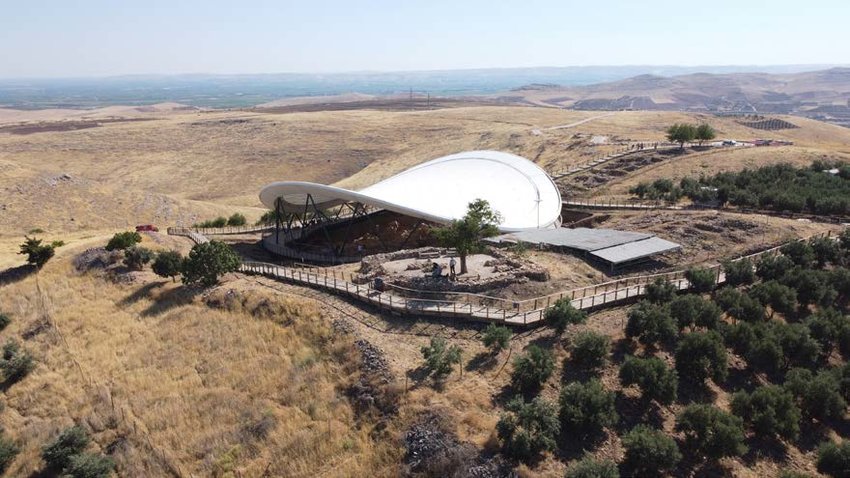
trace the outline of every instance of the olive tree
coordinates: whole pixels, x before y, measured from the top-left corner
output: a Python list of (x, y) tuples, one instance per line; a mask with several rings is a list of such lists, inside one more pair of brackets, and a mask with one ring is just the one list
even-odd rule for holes
[(642, 399), (646, 402), (654, 400), (663, 405), (670, 405), (676, 400), (678, 383), (678, 374), (661, 359), (656, 357), (640, 358), (633, 356), (628, 356), (620, 367), (619, 374), (620, 381), (624, 387), (635, 385), (639, 387), (641, 391)]
[(677, 417), (676, 430), (685, 434), (685, 446), (697, 454), (712, 460), (716, 460), (729, 456), (739, 456), (746, 452), (745, 439), (742, 419), (711, 405), (701, 404), (694, 404), (686, 407)]
[(477, 252), (483, 249), (482, 239), (498, 234), (498, 225), (502, 220), (498, 212), (492, 210), (488, 202), (482, 199), (478, 199), (468, 204), (467, 212), (461, 219), (453, 220), (450, 224), (436, 229), (434, 233), (439, 242), (445, 246), (455, 248), (460, 258), (460, 275), (468, 272), (466, 259), (469, 254)]
[(190, 285), (199, 284), (204, 287), (210, 287), (217, 284), (220, 276), (238, 269), (241, 262), (239, 257), (230, 246), (222, 242), (213, 240), (206, 243), (196, 244), (184, 260), (182, 266), (182, 279), (185, 284)]

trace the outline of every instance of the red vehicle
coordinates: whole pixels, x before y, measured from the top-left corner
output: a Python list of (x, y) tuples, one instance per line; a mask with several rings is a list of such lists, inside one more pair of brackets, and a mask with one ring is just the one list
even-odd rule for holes
[(135, 229), (137, 233), (138, 232), (158, 232), (158, 228), (153, 225), (148, 224), (144, 225), (137, 225)]

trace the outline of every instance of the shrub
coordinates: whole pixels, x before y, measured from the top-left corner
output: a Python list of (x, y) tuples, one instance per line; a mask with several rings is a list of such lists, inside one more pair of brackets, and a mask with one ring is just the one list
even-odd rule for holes
[(626, 434), (622, 439), (625, 450), (625, 455), (623, 463), (624, 467), (631, 472), (633, 476), (649, 477), (654, 476), (664, 476), (676, 466), (682, 457), (675, 440), (660, 431), (644, 425), (638, 425)]
[(839, 443), (827, 442), (821, 445), (818, 450), (817, 465), (818, 472), (825, 474), (834, 478), (847, 478), (850, 474), (850, 441), (843, 440)]
[(277, 214), (274, 210), (269, 210), (264, 212), (255, 224), (255, 225), (259, 226), (263, 225), (270, 226), (275, 224), (279, 218)]
[(503, 414), (497, 424), (497, 434), (502, 443), (502, 449), (505, 454), (523, 461), (532, 460), (545, 451), (552, 451), (557, 447), (556, 438), (560, 431), (560, 424), (557, 417), (555, 406), (539, 396), (530, 402), (525, 402), (518, 397), (510, 401), (505, 408), (507, 412)]
[(725, 273), (726, 284), (733, 286), (748, 285), (753, 283), (755, 279), (755, 273), (753, 263), (748, 259), (741, 259), (736, 261), (727, 261), (723, 262), (722, 266)]
[(700, 293), (710, 292), (716, 286), (716, 274), (714, 270), (703, 268), (690, 268), (685, 272), (685, 277), (689, 282), (691, 288)]
[(716, 332), (694, 332), (685, 335), (677, 347), (675, 353), (676, 368), (679, 377), (697, 383), (701, 383), (710, 378), (716, 382), (721, 382), (725, 380), (728, 374), (727, 354), (721, 338)]
[(629, 356), (620, 367), (619, 374), (620, 381), (624, 387), (636, 385), (640, 388), (643, 400), (648, 402), (654, 400), (663, 405), (670, 405), (676, 400), (678, 381), (677, 374), (661, 359), (656, 357), (644, 358)]
[(507, 347), (510, 341), (512, 334), (509, 328), (505, 326), (501, 326), (491, 323), (486, 328), (482, 337), (482, 341), (485, 346), (490, 349), (491, 353), (496, 354), (503, 349)]
[(425, 361), (425, 369), (432, 375), (439, 380), (444, 378), (450, 374), (454, 366), (460, 363), (461, 359), (461, 348), (456, 345), (449, 347), (446, 340), (441, 337), (431, 337), (429, 346), (424, 346), (420, 349)]
[(55, 249), (65, 244), (60, 241), (55, 241), (50, 244), (43, 244), (43, 241), (40, 239), (25, 237), (25, 241), (20, 247), (19, 254), (27, 256), (27, 263), (34, 266), (39, 269), (43, 267), (55, 254)]
[(227, 219), (226, 226), (244, 226), (247, 222), (246, 218), (243, 214), (239, 213), (235, 213)]
[(811, 267), (815, 259), (815, 253), (809, 243), (799, 240), (795, 240), (782, 245), (779, 250), (783, 255), (787, 257), (796, 265), (805, 268)]
[(64, 475), (74, 478), (105, 478), (110, 476), (115, 464), (110, 458), (100, 455), (88, 453), (82, 453), (71, 456), (68, 465), (64, 471)]
[(212, 220), (208, 220), (200, 223), (194, 224), (193, 228), (194, 227), (199, 228), (221, 228), (226, 226), (228, 221), (226, 217), (220, 216)]
[(225, 243), (213, 240), (209, 242), (195, 245), (182, 263), (183, 282), (188, 285), (197, 284), (206, 287), (210, 287), (216, 284), (221, 275), (237, 270), (240, 264), (240, 260), (237, 254)]
[(606, 363), (608, 354), (610, 353), (610, 340), (608, 336), (588, 331), (584, 331), (577, 334), (574, 339), (571, 348), (571, 358), (574, 363), (586, 369), (594, 369), (600, 367)]
[(670, 314), (669, 307), (650, 303), (651, 302), (643, 301), (631, 309), (628, 314), (628, 320), (625, 331), (628, 338), (637, 338), (639, 342), (647, 346), (671, 342), (675, 337), (678, 330), (675, 322)]
[(11, 322), (11, 318), (6, 314), (2, 313), (0, 313), (0, 331), (4, 330), (10, 323)]
[(695, 326), (711, 329), (715, 328), (720, 320), (721, 312), (720, 308), (712, 302), (704, 299), (697, 295), (691, 294), (676, 297), (670, 304), (670, 313), (672, 317), (677, 323), (680, 330), (689, 327), (693, 328)]
[(580, 324), (585, 322), (587, 317), (586, 312), (577, 309), (572, 306), (570, 298), (563, 298), (557, 300), (552, 307), (547, 310), (545, 316), (545, 321), (547, 325), (553, 327), (559, 335), (563, 333), (569, 324)]
[(677, 416), (676, 430), (685, 434), (685, 445), (699, 455), (714, 460), (729, 456), (740, 456), (746, 452), (745, 439), (742, 419), (710, 405), (700, 404), (694, 404), (687, 407)]
[(162, 277), (171, 278), (175, 281), (176, 276), (180, 274), (183, 261), (183, 256), (177, 251), (171, 250), (169, 251), (163, 251), (158, 253), (152, 265), (153, 272)]
[(90, 440), (88, 435), (82, 427), (78, 426), (73, 426), (62, 431), (59, 436), (42, 449), (42, 457), (49, 468), (57, 471), (64, 470), (71, 462), (71, 458), (75, 455), (82, 453), (88, 445)]
[(138, 232), (131, 231), (115, 233), (105, 247), (107, 251), (120, 250), (125, 250), (141, 242), (142, 238)]
[(4, 381), (7, 385), (15, 383), (26, 377), (35, 367), (35, 362), (32, 356), (29, 352), (23, 350), (16, 353), (8, 359), (4, 359), (0, 364), (3, 372)]
[(124, 265), (133, 270), (142, 270), (144, 266), (154, 258), (154, 253), (149, 249), (139, 246), (133, 246), (125, 250), (125, 257), (123, 261)]
[(511, 382), (514, 388), (525, 393), (538, 390), (543, 383), (550, 377), (554, 370), (554, 361), (551, 352), (535, 345), (528, 346), (525, 356), (517, 357), (513, 363), (514, 369), (511, 378)]
[(764, 281), (771, 280), (777, 280), (794, 267), (793, 261), (789, 258), (783, 255), (765, 255), (759, 261), (756, 268), (756, 275)]
[(789, 371), (783, 386), (796, 397), (803, 413), (820, 420), (839, 419), (843, 416), (848, 405), (841, 394), (840, 383), (834, 375), (828, 372), (822, 372), (816, 375), (805, 369), (796, 368)]
[(785, 315), (792, 313), (797, 308), (797, 295), (795, 290), (774, 280), (770, 280), (756, 285), (750, 290), (749, 295), (757, 300), (764, 306), (770, 306), (772, 310), (771, 317), (775, 311)]
[(14, 460), (20, 450), (18, 446), (11, 440), (0, 434), (0, 474), (3, 474)]
[(654, 282), (647, 285), (645, 291), (646, 297), (649, 302), (656, 304), (664, 304), (672, 301), (676, 294), (676, 286), (670, 282), (658, 277)]
[(756, 388), (752, 393), (741, 391), (734, 394), (731, 403), (732, 412), (743, 419), (744, 423), (760, 436), (765, 437), (779, 436), (790, 439), (795, 439), (799, 433), (800, 411), (795, 402), (792, 394), (781, 387), (773, 385), (767, 385)]
[(612, 426), (617, 422), (618, 418), (615, 407), (615, 398), (613, 393), (606, 390), (596, 378), (585, 383), (573, 382), (563, 387), (560, 395), (559, 402), (560, 409), (559, 414), (562, 428), (578, 434), (583, 437), (600, 435), (604, 428)]
[(608, 460), (599, 460), (591, 456), (587, 456), (569, 466), (565, 474), (565, 478), (620, 478), (620, 475), (616, 463)]

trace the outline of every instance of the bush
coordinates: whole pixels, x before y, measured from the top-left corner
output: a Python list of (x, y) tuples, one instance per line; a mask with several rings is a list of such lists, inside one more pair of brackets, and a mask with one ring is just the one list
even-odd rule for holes
[(577, 334), (574, 339), (571, 348), (571, 358), (574, 363), (583, 368), (588, 369), (595, 369), (604, 365), (607, 361), (607, 357), (610, 352), (610, 340), (608, 336), (589, 331), (584, 331)]
[(646, 297), (649, 302), (656, 304), (665, 304), (673, 300), (676, 295), (676, 286), (672, 284), (672, 283), (661, 278), (657, 278), (654, 282), (647, 285), (645, 291)]
[(239, 213), (235, 213), (229, 217), (226, 222), (226, 226), (244, 226), (247, 222), (246, 218), (243, 214)]
[(142, 270), (144, 266), (154, 258), (154, 253), (149, 249), (139, 246), (133, 246), (125, 250), (125, 257), (123, 261), (124, 265), (133, 270)]
[(241, 261), (237, 254), (225, 243), (213, 240), (209, 242), (195, 245), (182, 263), (183, 282), (188, 285), (199, 284), (205, 287), (210, 287), (217, 284), (219, 277), (223, 274), (237, 270)]
[(717, 383), (724, 381), (728, 374), (727, 354), (721, 338), (716, 332), (694, 332), (685, 335), (676, 348), (675, 355), (676, 369), (680, 377), (698, 384), (710, 378)]
[(642, 358), (628, 356), (620, 367), (619, 374), (620, 381), (624, 387), (636, 385), (640, 388), (643, 400), (647, 402), (653, 400), (663, 405), (670, 405), (676, 400), (678, 383), (677, 373), (669, 367), (662, 359), (656, 357)]
[(703, 268), (690, 268), (685, 273), (685, 277), (689, 282), (692, 289), (699, 293), (704, 293), (712, 291), (716, 284), (716, 274), (714, 270)]
[(170, 277), (174, 282), (176, 277), (176, 276), (180, 274), (183, 261), (183, 256), (177, 251), (171, 250), (169, 251), (163, 251), (158, 253), (152, 265), (152, 270), (159, 276), (167, 278)]
[(653, 476), (664, 476), (676, 466), (682, 457), (675, 440), (661, 431), (653, 429), (645, 425), (638, 425), (626, 434), (622, 440), (625, 451), (623, 466), (634, 476), (648, 477)]
[(482, 337), (482, 341), (485, 346), (490, 349), (491, 353), (496, 354), (509, 345), (512, 334), (509, 328), (505, 326), (501, 326), (491, 323), (486, 328)]
[(74, 426), (64, 430), (59, 436), (42, 449), (42, 457), (49, 468), (56, 471), (64, 470), (71, 462), (71, 458), (75, 455), (82, 453), (88, 445), (90, 440), (88, 435), (82, 427), (78, 426)]
[(507, 413), (503, 413), (497, 424), (497, 434), (502, 443), (502, 449), (505, 454), (523, 461), (528, 461), (535, 458), (545, 451), (552, 451), (557, 447), (556, 438), (560, 431), (560, 424), (557, 418), (555, 406), (539, 396), (530, 402), (524, 402), (519, 396), (510, 401), (506, 407)]
[(734, 394), (731, 403), (732, 412), (741, 418), (747, 426), (753, 429), (755, 433), (762, 437), (780, 436), (789, 439), (796, 439), (799, 433), (800, 411), (795, 402), (792, 394), (781, 387), (773, 385), (767, 385), (756, 388), (752, 393), (741, 391)]
[(200, 223), (194, 224), (194, 228), (222, 228), (226, 226), (228, 221), (226, 217), (220, 216), (212, 220), (208, 220)]
[(765, 255), (759, 261), (756, 268), (756, 275), (764, 281), (771, 280), (778, 280), (794, 267), (794, 264), (790, 258), (782, 255)]
[(18, 446), (11, 440), (0, 434), (0, 474), (3, 474), (14, 460), (20, 450)]
[(64, 471), (64, 475), (73, 478), (105, 478), (110, 476), (115, 464), (110, 458), (100, 455), (88, 453), (82, 453), (71, 456), (68, 465)]
[(620, 476), (616, 463), (608, 460), (599, 460), (591, 456), (586, 456), (568, 467), (564, 478), (620, 478)]
[(788, 372), (783, 387), (796, 397), (803, 413), (810, 417), (816, 418), (822, 421), (832, 419), (836, 420), (842, 418), (847, 408), (847, 403), (842, 396), (839, 380), (830, 372), (822, 372), (816, 375), (805, 369), (795, 368)]
[(255, 224), (257, 226), (265, 225), (266, 226), (270, 226), (275, 224), (279, 218), (277, 214), (274, 210), (269, 210), (264, 212)]
[(11, 322), (11, 318), (6, 314), (2, 313), (0, 313), (0, 331), (4, 330), (10, 323)]
[(716, 328), (722, 312), (720, 308), (712, 302), (704, 299), (697, 295), (691, 294), (676, 297), (670, 304), (670, 313), (672, 317), (676, 322), (680, 330), (689, 327), (693, 328), (695, 326), (710, 329)]
[(22, 349), (17, 341), (13, 339), (8, 339), (4, 345), (2, 351), (2, 358), (0, 358), (0, 370), (2, 370), (4, 384), (9, 385), (13, 384), (21, 380), (29, 374), (35, 367), (35, 362), (31, 354), (27, 351)]
[(573, 382), (563, 387), (560, 395), (559, 402), (560, 409), (559, 414), (562, 429), (577, 433), (580, 437), (599, 436), (605, 427), (613, 426), (619, 420), (615, 407), (615, 398), (612, 392), (607, 391), (598, 379), (593, 379), (585, 383)]
[(640, 343), (649, 346), (653, 346), (660, 343), (670, 343), (676, 336), (678, 329), (675, 322), (671, 316), (669, 306), (653, 304), (647, 301), (643, 301), (631, 309), (628, 314), (628, 320), (625, 331), (628, 338), (637, 338)]
[(586, 312), (577, 309), (572, 306), (570, 298), (563, 298), (557, 300), (552, 307), (547, 310), (545, 316), (545, 321), (547, 325), (553, 327), (559, 335), (563, 333), (569, 324), (580, 324), (585, 322), (587, 317)]
[(527, 349), (525, 355), (515, 359), (513, 363), (514, 369), (511, 378), (511, 383), (514, 388), (524, 393), (537, 391), (541, 386), (552, 374), (554, 370), (554, 361), (551, 352), (535, 345), (530, 345)]
[(138, 232), (129, 231), (117, 233), (110, 239), (105, 247), (107, 251), (120, 250), (125, 250), (141, 242), (142, 238)]
[(39, 269), (43, 267), (55, 254), (55, 249), (63, 245), (62, 241), (55, 241), (50, 244), (43, 244), (43, 241), (40, 239), (25, 237), (25, 241), (20, 247), (19, 254), (27, 256), (27, 263), (34, 266)]
[(745, 439), (742, 419), (710, 405), (700, 404), (694, 404), (687, 407), (677, 416), (676, 430), (685, 434), (685, 445), (699, 455), (714, 460), (729, 456), (740, 456), (746, 452)]
[(727, 261), (723, 262), (722, 266), (725, 273), (726, 284), (733, 286), (747, 285), (752, 284), (755, 280), (755, 273), (753, 263), (748, 259), (741, 259), (736, 261)]
[(425, 368), (429, 373), (439, 380), (444, 378), (450, 374), (454, 366), (460, 363), (461, 359), (461, 348), (456, 345), (449, 347), (446, 340), (441, 337), (431, 337), (429, 346), (424, 346), (420, 349), (425, 361)]
[(817, 471), (835, 478), (845, 478), (850, 477), (850, 441), (843, 440), (839, 443), (827, 442), (821, 445), (818, 450), (817, 465)]

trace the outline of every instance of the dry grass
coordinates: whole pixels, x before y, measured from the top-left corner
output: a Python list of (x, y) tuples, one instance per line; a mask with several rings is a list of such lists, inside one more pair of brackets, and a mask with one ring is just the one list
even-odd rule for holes
[(392, 440), (373, 442), (368, 421), (359, 424), (343, 390), (356, 372), (359, 358), (349, 337), (333, 335), (328, 320), (314, 306), (297, 298), (270, 295), (264, 291), (242, 290), (242, 300), (224, 300), (225, 307), (213, 310), (184, 288), (145, 273), (141, 282), (122, 287), (92, 276), (78, 276), (64, 259), (51, 262), (40, 274), (3, 288), (3, 309), (13, 317), (13, 324), (2, 333), (3, 338), (18, 336), (46, 318), (54, 326), (24, 343), (36, 355), (39, 365), (31, 375), (5, 392), (5, 410), (0, 416), (3, 428), (22, 444), (22, 452), (9, 471), (11, 476), (29, 475), (42, 467), (39, 449), (61, 429), (77, 421), (92, 430), (97, 449), (110, 449), (123, 476), (164, 476), (176, 472), (198, 476), (258, 476), (267, 471), (271, 476), (387, 476), (398, 461)]

